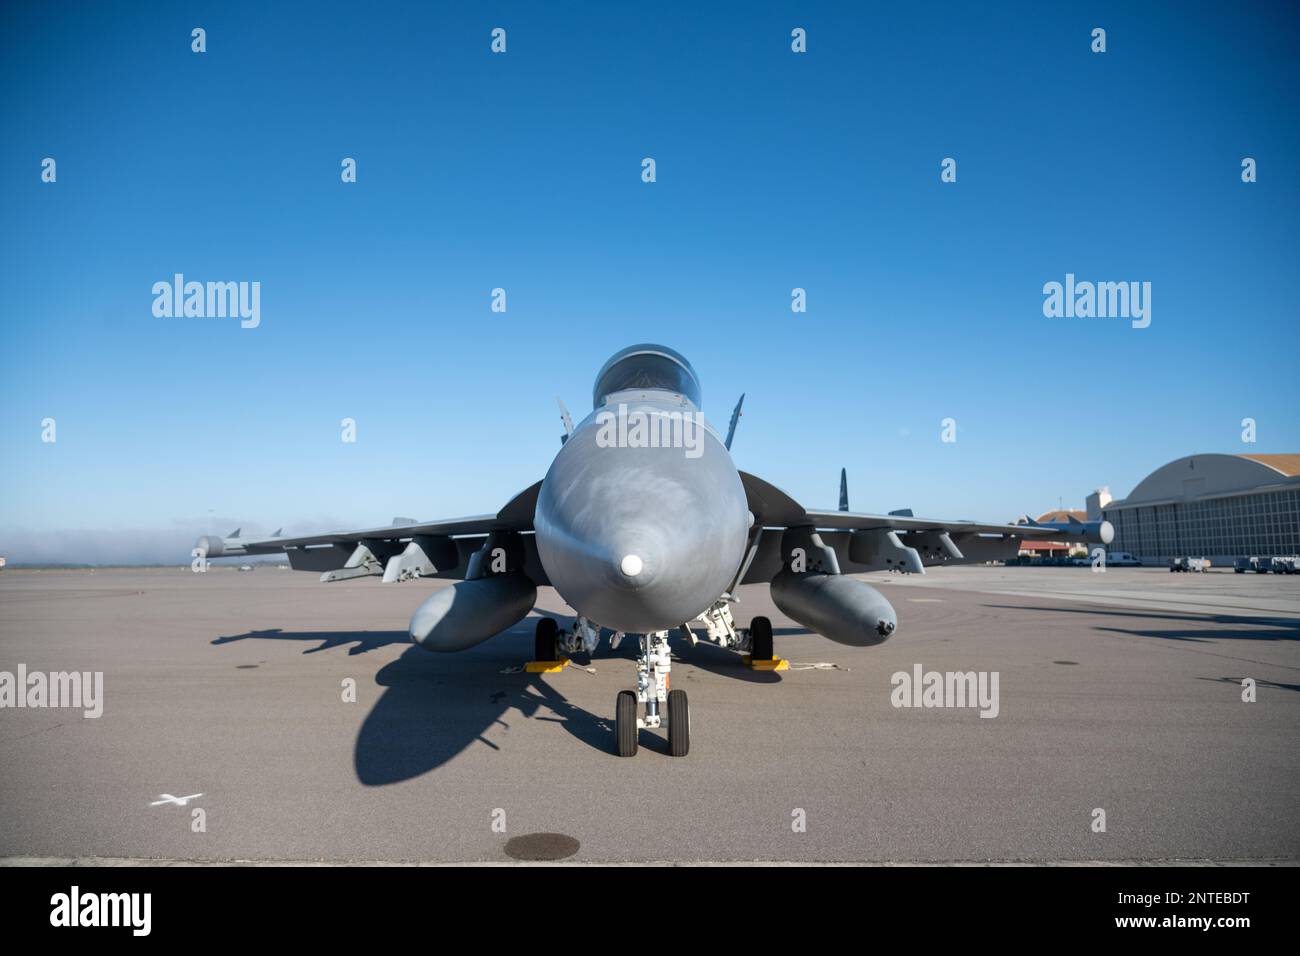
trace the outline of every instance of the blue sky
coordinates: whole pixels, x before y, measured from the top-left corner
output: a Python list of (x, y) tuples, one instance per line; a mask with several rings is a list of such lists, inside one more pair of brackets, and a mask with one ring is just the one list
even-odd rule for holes
[[(596, 368), (622, 345), (659, 340), (690, 357), (704, 381), (705, 413), (723, 426), (739, 392), (748, 394), (735, 460), (811, 505), (834, 506), (840, 466), (848, 467), (853, 507), (995, 520), (1074, 503), (1103, 483), (1120, 497), (1154, 467), (1189, 452), (1300, 452), (1295, 287), (1300, 205), (1296, 171), (1300, 83), (1294, 6), (1279, 4), (920, 4), (870, 12), (845, 4), (334, 4), (8, 4), (0, 10), (0, 262), (0, 551), (15, 561), (39, 532), (80, 532), (114, 560), (113, 539), (165, 551), (205, 531), (311, 529), (487, 512), (545, 473), (559, 442), (555, 395), (585, 415)], [(192, 280), (261, 282), (261, 327), (246, 330), (230, 319), (154, 318), (151, 286), (179, 271)], [(1096, 281), (1150, 281), (1153, 324), (1137, 331), (1124, 319), (1044, 318), (1042, 286), (1069, 273)], [(1242, 445), (1240, 420), (1257, 419), (1259, 444)], [(342, 157), (357, 159), (358, 183), (340, 183)], [(490, 53), (490, 30), (507, 29), (507, 54)], [(808, 53), (790, 52), (791, 28), (807, 29)], [(489, 311), (492, 288), (507, 289), (508, 313)], [(358, 442), (340, 442), (341, 418), (357, 419)], [(807, 289), (808, 313), (790, 313), (794, 286)], [(940, 183), (942, 158), (957, 159), (957, 183)], [(1090, 30), (1107, 29), (1107, 53), (1090, 52)], [(1240, 182), (1245, 156), (1258, 160), (1258, 183)], [(208, 52), (190, 52), (193, 27), (206, 28)], [(957, 419), (957, 443), (939, 441), (944, 417)], [(40, 182), (45, 156), (57, 159), (57, 183)], [(657, 160), (657, 183), (640, 181), (645, 156)], [(43, 418), (56, 418), (57, 443), (41, 442)]]

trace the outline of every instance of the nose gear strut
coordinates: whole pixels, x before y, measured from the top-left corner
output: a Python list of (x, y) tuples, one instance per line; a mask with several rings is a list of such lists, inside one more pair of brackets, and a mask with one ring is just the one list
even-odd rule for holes
[[(670, 690), (671, 657), (667, 630), (642, 635), (639, 640), (640, 651), (637, 663), (637, 691), (621, 691), (616, 700), (616, 729), (618, 756), (629, 757), (636, 754), (640, 729), (655, 729), (667, 722), (670, 755), (685, 756), (689, 749), (689, 708), (685, 690)], [(645, 704), (645, 717), (637, 717), (637, 704)]]

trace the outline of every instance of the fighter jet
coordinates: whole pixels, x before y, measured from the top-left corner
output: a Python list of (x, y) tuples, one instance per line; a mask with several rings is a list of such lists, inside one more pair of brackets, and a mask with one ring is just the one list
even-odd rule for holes
[(700, 378), (684, 356), (665, 346), (644, 344), (622, 349), (596, 375), (592, 412), (575, 427), (561, 404), (565, 433), (548, 473), (492, 514), (422, 522), (399, 518), (391, 526), (294, 538), (201, 537), (193, 553), (197, 563), (229, 555), (286, 554), (293, 569), (320, 572), (322, 583), (373, 575), (388, 583), (427, 577), (456, 580), (421, 603), (410, 621), (410, 638), (432, 652), (465, 650), (511, 627), (534, 610), (538, 586), (551, 585), (576, 613), (572, 627), (560, 628), (555, 618), (542, 616), (536, 625), (534, 655), (538, 661), (556, 661), (562, 654), (593, 653), (607, 630), (612, 649), (629, 635), (639, 642), (636, 688), (619, 691), (615, 704), (615, 751), (624, 758), (636, 754), (640, 729), (666, 727), (670, 754), (684, 757), (691, 741), (687, 692), (670, 688), (669, 632), (678, 631), (692, 643), (701, 638), (764, 661), (774, 658), (771, 620), (760, 615), (738, 628), (733, 611), (740, 585), (767, 583), (775, 605), (792, 620), (836, 642), (857, 647), (882, 643), (897, 629), (897, 612), (880, 592), (850, 575), (879, 569), (922, 574), (927, 566), (1012, 558), (1030, 540), (1112, 541), (1109, 522), (991, 524), (915, 517), (909, 509), (882, 515), (851, 512), (843, 473), (838, 510), (811, 510), (757, 476), (738, 470), (729, 454), (742, 408), (737, 404), (724, 438), (703, 419)]

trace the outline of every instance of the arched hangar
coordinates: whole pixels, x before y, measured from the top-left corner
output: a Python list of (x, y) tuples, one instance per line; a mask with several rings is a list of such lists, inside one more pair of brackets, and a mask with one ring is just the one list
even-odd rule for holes
[(1127, 551), (1145, 563), (1161, 563), (1175, 556), (1209, 557), (1214, 565), (1231, 564), (1234, 558), (1248, 556), (1287, 556), (1300, 554), (1300, 454), (1207, 454), (1182, 457), (1159, 468), (1142, 480), (1127, 498), (1106, 503), (1103, 515), (1116, 529), (1111, 550)]

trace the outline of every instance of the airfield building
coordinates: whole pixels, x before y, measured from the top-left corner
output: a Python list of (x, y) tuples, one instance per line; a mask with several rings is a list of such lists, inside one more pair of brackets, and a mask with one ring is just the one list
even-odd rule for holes
[(1127, 498), (1107, 502), (1100, 507), (1103, 517), (1113, 525), (1116, 534), (1109, 550), (1129, 552), (1145, 564), (1160, 564), (1175, 556), (1209, 557), (1215, 566), (1230, 565), (1236, 557), (1300, 555), (1300, 454), (1208, 454), (1183, 457), (1161, 466), (1141, 481)]
[[(1025, 539), (1019, 551), (1019, 555), (1024, 556), (1062, 558), (1077, 554), (1087, 554), (1088, 545), (1077, 542), (1071, 543), (1033, 539)], [(1041, 515), (1035, 520), (1040, 523), (1049, 522), (1066, 522), (1072, 519), (1082, 522), (1087, 519), (1086, 512), (1075, 510), (1052, 510)]]

